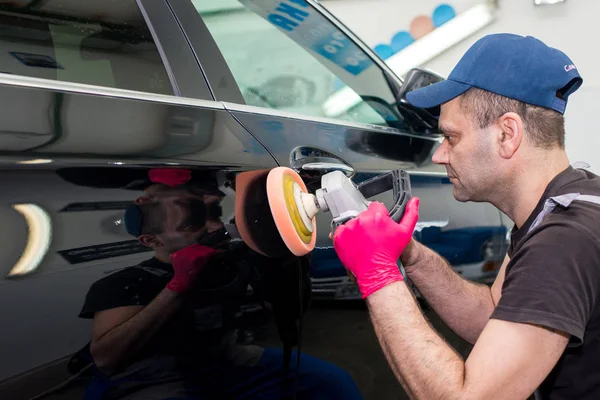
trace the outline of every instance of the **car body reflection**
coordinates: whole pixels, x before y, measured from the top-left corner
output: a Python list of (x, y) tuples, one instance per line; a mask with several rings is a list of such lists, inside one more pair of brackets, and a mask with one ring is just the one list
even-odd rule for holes
[[(15, 174), (31, 185), (18, 196), (36, 198), (49, 212), (30, 204), (13, 206), (13, 220), (21, 219), (22, 232), (3, 229), (3, 236), (13, 235), (11, 242), (25, 249), (9, 271), (0, 291), (5, 305), (11, 298), (18, 312), (3, 307), (2, 319), (9, 323), (3, 333), (5, 340), (23, 343), (33, 349), (43, 349), (41, 345), (24, 339), (41, 324), (54, 326), (44, 331), (54, 344), (28, 359), (18, 359), (24, 348), (5, 349), (13, 354), (17, 362), (2, 365), (5, 373), (12, 368), (29, 369), (46, 357), (69, 350), (70, 356), (64, 360), (72, 372), (87, 381), (85, 398), (145, 398), (150, 393), (157, 398), (188, 396), (193, 393), (238, 397), (257, 392), (263, 398), (278, 398), (282, 391), (292, 393), (295, 381), (312, 392), (348, 393), (347, 398), (361, 398), (352, 378), (341, 368), (318, 358), (302, 354), (299, 373), (295, 374), (301, 322), (310, 305), (310, 256), (298, 258), (292, 255), (269, 257), (256, 253), (235, 235), (235, 227), (235, 172), (211, 169), (176, 169), (80, 168), (64, 167), (53, 170), (19, 171)], [(198, 244), (218, 250), (176, 306), (152, 315), (174, 274), (170, 256), (179, 250)], [(67, 197), (53, 192), (41, 197), (41, 190), (48, 183), (70, 191)], [(33, 319), (43, 308), (53, 323)], [(110, 221), (113, 227), (107, 230), (104, 221)], [(289, 371), (283, 379), (281, 371)]]

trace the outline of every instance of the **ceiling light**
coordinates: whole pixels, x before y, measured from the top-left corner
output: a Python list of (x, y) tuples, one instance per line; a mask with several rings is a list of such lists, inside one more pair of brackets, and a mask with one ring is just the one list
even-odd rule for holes
[(567, 0), (534, 0), (534, 4), (537, 6), (542, 5), (552, 5), (556, 4), (563, 3)]

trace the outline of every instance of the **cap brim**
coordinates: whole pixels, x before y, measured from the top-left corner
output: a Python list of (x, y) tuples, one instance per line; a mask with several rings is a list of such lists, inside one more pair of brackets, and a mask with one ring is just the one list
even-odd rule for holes
[(133, 204), (126, 209), (124, 216), (124, 222), (127, 232), (131, 235), (138, 238), (141, 234), (141, 229), (143, 217), (140, 209), (137, 205)]
[(440, 82), (414, 90), (406, 94), (407, 101), (412, 105), (416, 107), (428, 109), (436, 109), (443, 104), (455, 98), (469, 90), (472, 86), (450, 80), (445, 80)]
[(131, 182), (124, 186), (123, 188), (129, 190), (136, 190), (140, 191), (144, 190), (148, 187), (154, 183), (148, 179), (139, 179)]

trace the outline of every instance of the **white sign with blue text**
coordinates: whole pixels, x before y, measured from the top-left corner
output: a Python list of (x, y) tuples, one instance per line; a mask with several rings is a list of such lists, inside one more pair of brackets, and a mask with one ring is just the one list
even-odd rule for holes
[(353, 75), (358, 75), (372, 65), (371, 59), (354, 43), (347, 38), (339, 29), (313, 8), (305, 0), (238, 0), (249, 9), (264, 18), (283, 32), (294, 41), (305, 47), (326, 58)]

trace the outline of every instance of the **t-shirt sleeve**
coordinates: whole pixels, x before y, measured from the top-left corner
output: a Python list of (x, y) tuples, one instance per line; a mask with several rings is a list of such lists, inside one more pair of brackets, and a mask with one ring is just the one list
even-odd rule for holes
[(594, 311), (597, 297), (598, 285), (600, 281), (600, 251), (599, 246), (586, 231), (572, 222), (562, 220), (543, 224), (512, 254), (502, 289), (502, 296), (491, 318), (516, 322), (534, 324), (561, 331), (571, 335), (572, 344), (577, 345), (583, 342), (585, 328)]
[(96, 282), (90, 287), (79, 315), (80, 318), (93, 318), (95, 313), (101, 311), (119, 307), (140, 305), (138, 306), (147, 306), (166, 285), (167, 280), (161, 279), (139, 268), (131, 267), (108, 276)]

